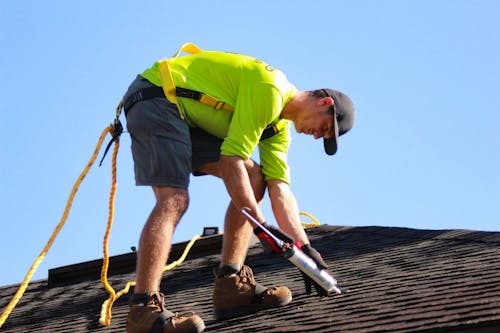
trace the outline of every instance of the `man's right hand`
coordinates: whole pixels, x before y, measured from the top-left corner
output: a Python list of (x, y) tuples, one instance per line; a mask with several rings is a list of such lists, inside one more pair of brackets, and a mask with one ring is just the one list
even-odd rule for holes
[[(280, 254), (284, 252), (285, 248), (281, 244), (277, 244), (269, 235), (264, 232), (261, 228), (258, 227), (254, 229), (254, 233), (258, 238), (262, 245), (266, 254), (270, 254), (275, 253)], [(289, 235), (282, 231), (278, 228), (268, 224), (264, 222), (262, 226), (272, 233), (272, 234), (285, 243), (292, 244), (295, 242)]]

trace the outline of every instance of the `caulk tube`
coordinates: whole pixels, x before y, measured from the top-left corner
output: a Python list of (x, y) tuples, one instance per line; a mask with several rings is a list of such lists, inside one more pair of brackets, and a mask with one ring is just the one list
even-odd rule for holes
[(342, 292), (337, 286), (337, 282), (335, 278), (330, 275), (327, 271), (319, 268), (315, 261), (308, 256), (294, 245), (292, 244), (283, 254), (285, 258), (286, 258), (300, 270), (307, 275), (324, 289), (329, 292), (333, 291), (338, 294), (342, 294)]
[(284, 249), (283, 255), (286, 258), (300, 270), (306, 274), (328, 292), (334, 291), (338, 294), (342, 294), (342, 292), (337, 286), (337, 281), (325, 270), (320, 269), (317, 265), (316, 262), (304, 253), (293, 244), (285, 244), (282, 240), (278, 238), (268, 230), (252, 216), (248, 213), (250, 209), (246, 207), (242, 207), (241, 212), (252, 223), (258, 227), (269, 236), (270, 236), (279, 248)]
[(267, 229), (252, 216), (248, 213), (248, 211), (252, 211), (247, 207), (243, 207), (241, 210), (242, 214), (251, 222), (258, 227), (271, 238), (280, 249), (284, 249), (285, 245), (286, 246), (285, 242), (277, 237), (271, 232)]

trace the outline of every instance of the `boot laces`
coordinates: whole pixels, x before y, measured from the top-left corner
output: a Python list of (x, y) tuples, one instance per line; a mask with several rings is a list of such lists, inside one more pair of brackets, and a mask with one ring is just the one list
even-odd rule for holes
[(195, 313), (191, 311), (186, 311), (181, 313), (177, 312), (171, 312), (166, 309), (165, 299), (165, 295), (164, 294), (160, 292), (161, 293), (156, 293), (152, 294), (150, 300), (147, 304), (154, 306), (162, 312), (167, 312), (171, 314), (172, 316), (170, 320), (174, 319), (175, 318), (187, 317), (191, 317), (195, 315)]
[(243, 281), (249, 282), (251, 285), (256, 286), (256, 282), (251, 269), (249, 266), (244, 265), (241, 270), (239, 274)]
[(158, 308), (159, 308), (160, 311), (163, 312), (166, 310), (165, 299), (164, 294), (160, 292), (161, 293), (156, 293), (152, 294), (149, 302), (147, 303), (150, 305), (152, 305)]

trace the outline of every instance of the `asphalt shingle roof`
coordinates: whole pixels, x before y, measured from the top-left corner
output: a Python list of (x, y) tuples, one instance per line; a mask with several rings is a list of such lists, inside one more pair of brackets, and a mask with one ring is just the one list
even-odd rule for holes
[[(280, 256), (265, 256), (259, 245), (251, 246), (246, 263), (254, 270), (257, 281), (265, 285), (286, 284), (292, 291), (295, 297), (289, 305), (226, 321), (216, 322), (212, 317), (213, 266), (217, 264), (221, 237), (216, 236), (198, 241), (182, 266), (165, 273), (161, 288), (167, 294), (167, 308), (179, 312), (194, 310), (205, 320), (208, 332), (427, 332), (478, 332), (482, 329), (500, 333), (500, 233), (457, 230), (436, 231), (380, 227), (336, 227), (324, 225), (307, 230), (313, 246), (318, 249), (343, 287), (348, 287), (351, 291), (347, 296), (336, 298), (321, 298), (305, 295), (301, 277), (296, 268)], [(111, 327), (101, 326), (98, 321), (102, 302), (108, 297), (99, 280), (100, 260), (52, 270), (48, 279), (33, 282), (2, 328), (4, 333), (33, 332), (124, 332), (127, 310), (127, 296), (120, 298), (114, 305)], [(109, 282), (118, 290), (134, 277), (135, 253), (112, 257)], [(0, 287), (0, 311), (10, 301), (18, 286)], [(171, 260), (176, 260), (186, 244), (179, 244), (173, 247)]]

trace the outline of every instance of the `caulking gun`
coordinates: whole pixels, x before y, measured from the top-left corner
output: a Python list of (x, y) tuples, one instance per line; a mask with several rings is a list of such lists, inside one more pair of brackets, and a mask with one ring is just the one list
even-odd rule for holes
[(337, 294), (342, 294), (347, 292), (338, 287), (336, 279), (325, 270), (319, 268), (315, 261), (313, 260), (293, 244), (286, 243), (282, 240), (278, 238), (268, 230), (252, 216), (247, 212), (251, 210), (246, 207), (241, 209), (242, 214), (251, 222), (258, 227), (268, 235), (283, 252), (283, 256), (287, 259), (299, 269), (317, 283), (324, 289), (329, 292), (333, 291)]

